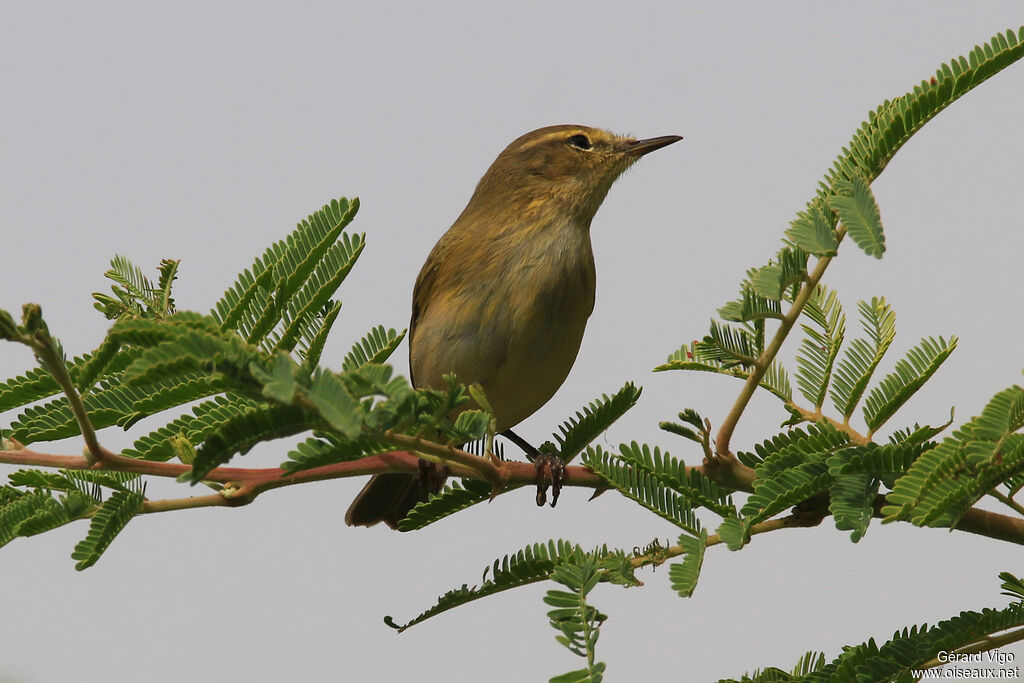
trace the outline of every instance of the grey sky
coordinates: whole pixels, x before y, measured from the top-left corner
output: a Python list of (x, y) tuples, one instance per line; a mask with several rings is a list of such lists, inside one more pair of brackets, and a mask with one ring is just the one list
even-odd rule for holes
[[(322, 3), (284, 9), (267, 4), (7, 3), (0, 9), (0, 222), (5, 237), (0, 309), (40, 302), (51, 328), (73, 355), (92, 349), (108, 327), (90, 303), (115, 252), (153, 272), (161, 257), (181, 258), (178, 307), (205, 312), (253, 257), (334, 196), (359, 196), (363, 206), (351, 229), (367, 232), (368, 248), (340, 293), (345, 305), (323, 362), (333, 365), (371, 325), (407, 326), (412, 282), (430, 247), (460, 212), (480, 175), (509, 140), (542, 125), (576, 122), (644, 136), (681, 134), (686, 140), (646, 158), (615, 185), (593, 224), (599, 298), (576, 367), (558, 395), (520, 429), (538, 443), (578, 406), (633, 379), (646, 387), (640, 404), (604, 441), (647, 440), (696, 464), (698, 452), (656, 426), (689, 406), (719, 424), (741, 385), (724, 377), (649, 371), (681, 343), (702, 336), (715, 309), (736, 294), (743, 271), (772, 257), (787, 224), (868, 110), (928, 77), (940, 63), (1024, 21), (1020, 2), (668, 3)], [(267, 493), (249, 508), (152, 515), (132, 522), (93, 569), (77, 574), (69, 556), (85, 524), (15, 542), (1, 550), (0, 681), (215, 680), (539, 680), (580, 666), (554, 639), (540, 598), (548, 585), (515, 591), (451, 612), (397, 637), (380, 618), (411, 618), (452, 587), (476, 583), (491, 560), (548, 537), (632, 547), (675, 535), (671, 527), (609, 493), (588, 504), (583, 491), (567, 491), (556, 510), (536, 508), (525, 490), (413, 535), (345, 528), (341, 516), (362, 481), (337, 481)], [(665, 571), (643, 572), (644, 589), (598, 588), (592, 601), (610, 617), (597, 649), (611, 680), (714, 680), (770, 664), (790, 668), (804, 651), (888, 638), (900, 626), (1002, 604), (996, 574), (1021, 570), (1019, 549), (961, 533), (875, 525), (857, 546), (827, 520), (820, 528), (768, 534), (739, 553), (709, 550), (695, 598), (674, 598)], [(892, 425), (944, 421), (955, 404), (958, 423), (977, 413), (992, 394), (1021, 379), (1019, 259), (1024, 247), (1019, 206), (1024, 148), (1024, 64), (1017, 64), (950, 107), (909, 143), (874, 186), (887, 230), (888, 253), (880, 263), (846, 246), (825, 280), (841, 292), (853, 332), (857, 299), (883, 294), (895, 305), (900, 353), (926, 335), (960, 335), (958, 352)], [(776, 401), (761, 397), (740, 424), (734, 447), (745, 450), (785, 419)], [(6, 378), (31, 367), (26, 349), (0, 346), (0, 375)], [(233, 464), (267, 466), (281, 461), (283, 448), (264, 448)], [(184, 488), (154, 481), (150, 495), (186, 496)], [(102, 441), (118, 449), (132, 439), (113, 430)], [(81, 445), (69, 440), (47, 450), (77, 454)], [(404, 344), (394, 362), (406, 372)]]

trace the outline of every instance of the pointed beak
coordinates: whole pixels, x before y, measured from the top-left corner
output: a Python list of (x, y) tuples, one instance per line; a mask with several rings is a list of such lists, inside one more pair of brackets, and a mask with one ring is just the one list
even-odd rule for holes
[(682, 136), (670, 135), (640, 140), (635, 140), (626, 142), (623, 148), (623, 153), (638, 158), (648, 153), (682, 140)]

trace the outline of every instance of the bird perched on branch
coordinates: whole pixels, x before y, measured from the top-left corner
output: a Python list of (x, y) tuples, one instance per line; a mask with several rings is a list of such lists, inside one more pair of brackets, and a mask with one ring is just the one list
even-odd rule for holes
[[(446, 388), (445, 374), (454, 373), (462, 384), (480, 383), (497, 419), (497, 429), (521, 445), (526, 443), (509, 430), (543, 406), (563, 383), (575, 361), (595, 298), (595, 268), (590, 236), (590, 224), (613, 182), (642, 156), (682, 139), (675, 135), (639, 140), (584, 126), (562, 125), (541, 128), (520, 137), (503, 150), (481, 179), (466, 208), (431, 251), (415, 282), (409, 332), (411, 377), (414, 387)], [(416, 474), (390, 473), (373, 476), (353, 502), (346, 515), (347, 524), (369, 526), (382, 521), (394, 528), (415, 504), (428, 498)]]

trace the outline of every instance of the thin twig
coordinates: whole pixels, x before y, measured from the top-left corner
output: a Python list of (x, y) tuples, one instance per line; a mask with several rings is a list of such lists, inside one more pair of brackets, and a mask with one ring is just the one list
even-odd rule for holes
[(1024, 516), (1024, 507), (1011, 498), (1002, 494), (998, 490), (994, 489), (987, 493), (1020, 514)]
[(826, 422), (839, 431), (847, 435), (851, 443), (859, 445), (866, 445), (871, 442), (870, 438), (862, 434), (847, 423), (841, 422), (825, 415), (819, 409), (814, 411), (803, 408), (790, 401), (786, 405), (799, 413), (803, 419), (809, 422)]
[[(716, 440), (716, 456), (729, 461), (734, 458), (730, 450), (731, 437), (741, 417), (753, 395), (771, 364), (780, 351), (781, 347), (824, 274), (833, 257), (820, 257), (813, 272), (809, 273), (808, 277), (787, 313), (783, 317), (771, 341), (756, 361), (736, 401), (720, 427)], [(837, 243), (841, 242), (846, 231), (841, 225), (837, 230)]]
[(384, 439), (394, 444), (432, 457), (427, 459), (436, 460), (439, 464), (448, 465), (455, 463), (478, 473), (477, 477), (495, 485), (505, 484), (504, 463), (497, 464), (489, 458), (484, 458), (467, 452), (450, 445), (443, 445), (428, 441), (418, 437), (393, 432), (389, 430), (384, 432)]

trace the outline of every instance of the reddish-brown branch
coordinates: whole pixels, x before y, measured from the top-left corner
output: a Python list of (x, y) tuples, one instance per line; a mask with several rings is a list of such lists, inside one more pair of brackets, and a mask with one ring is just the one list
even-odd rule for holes
[[(290, 474), (281, 468), (241, 468), (219, 467), (205, 475), (204, 480), (230, 485), (247, 494), (251, 495), (274, 488), (307, 482), (394, 472), (418, 473), (418, 456), (404, 451), (391, 451), (347, 462), (335, 463)], [(191, 471), (191, 467), (184, 464), (140, 460), (106, 452), (102, 460), (91, 465), (85, 457), (48, 454), (25, 449), (0, 451), (0, 463), (82, 470), (87, 469), (124, 471), (144, 475), (176, 478)], [(509, 488), (532, 484), (536, 478), (533, 463), (521, 462), (501, 462), (496, 468), (500, 473), (500, 478)], [(604, 489), (605, 482), (589, 468), (579, 466), (568, 466), (563, 485)], [(479, 478), (479, 470), (449, 461), (448, 466), (453, 476)]]
[[(171, 500), (146, 501), (142, 511), (147, 513), (200, 507), (245, 505), (267, 490), (308, 482), (394, 472), (414, 474), (418, 472), (418, 457), (409, 451), (391, 451), (351, 461), (332, 464), (292, 473), (279, 468), (216, 468), (206, 475), (205, 480), (224, 484), (221, 493)], [(103, 459), (91, 464), (86, 457), (49, 454), (22, 448), (0, 451), (0, 463), (16, 465), (84, 470), (88, 469), (133, 472), (143, 475), (176, 478), (191, 471), (190, 465), (138, 460), (103, 450)], [(1000, 540), (1024, 545), (1024, 520), (972, 507), (961, 519), (955, 529)], [(747, 492), (752, 491), (753, 471), (735, 460), (724, 462), (717, 458), (700, 467), (688, 467), (687, 470), (700, 470), (721, 485)], [(493, 465), (502, 491), (534, 484), (536, 476), (534, 464), (527, 462), (502, 462)], [(599, 489), (607, 488), (606, 481), (585, 466), (566, 466), (563, 485)], [(448, 461), (452, 476), (480, 479), (480, 469)]]
[(1011, 517), (997, 513), (976, 508), (971, 508), (963, 516), (957, 524), (956, 529), (996, 539), (1024, 545), (1024, 519)]

